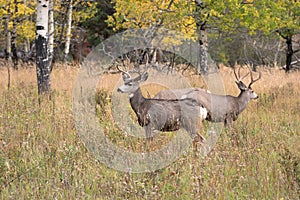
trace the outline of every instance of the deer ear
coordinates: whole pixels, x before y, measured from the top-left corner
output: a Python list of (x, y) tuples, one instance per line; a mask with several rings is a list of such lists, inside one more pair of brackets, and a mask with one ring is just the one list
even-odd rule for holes
[(247, 86), (241, 81), (236, 81), (236, 85), (237, 84), (239, 89), (242, 90), (246, 90), (247, 88)]

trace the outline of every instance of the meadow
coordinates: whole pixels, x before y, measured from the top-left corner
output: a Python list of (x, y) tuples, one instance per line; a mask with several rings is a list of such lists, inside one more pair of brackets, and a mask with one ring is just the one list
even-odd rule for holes
[[(81, 141), (76, 132), (72, 115), (72, 87), (78, 71), (79, 66), (55, 66), (51, 74), (52, 86), (52, 96), (50, 101), (43, 101), (39, 104), (37, 92), (35, 67), (22, 68), (18, 71), (11, 71), (11, 86), (7, 89), (7, 68), (0, 67), (0, 199), (7, 199), (183, 199), (299, 199), (300, 193), (300, 92), (300, 72), (294, 72), (287, 74), (280, 70), (261, 68), (263, 78), (253, 85), (254, 90), (260, 98), (250, 102), (247, 108), (234, 123), (231, 129), (223, 130), (215, 148), (203, 159), (195, 156), (191, 146), (189, 151), (167, 167), (156, 171), (137, 174), (120, 172), (110, 168), (96, 160), (89, 152)], [(101, 110), (107, 105), (106, 99), (111, 95), (112, 86), (120, 78), (120, 74), (102, 76), (100, 83), (101, 87), (97, 93), (96, 100)], [(234, 77), (230, 69), (222, 67), (221, 71), (227, 94), (237, 95), (239, 91), (234, 82)], [(115, 130), (113, 123), (98, 112), (101, 122), (112, 130), (109, 136), (116, 144), (127, 145), (122, 138), (122, 134)], [(193, 86), (203, 86), (196, 75), (189, 77)]]

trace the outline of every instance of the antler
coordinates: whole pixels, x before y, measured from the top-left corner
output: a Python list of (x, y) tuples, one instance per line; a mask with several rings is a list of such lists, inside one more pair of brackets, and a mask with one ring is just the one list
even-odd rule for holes
[(250, 71), (251, 82), (250, 83), (248, 87), (250, 88), (253, 83), (257, 81), (261, 78), (261, 72), (259, 72), (259, 75), (257, 79), (253, 79), (252, 71)]
[(130, 74), (127, 72), (119, 68), (119, 65), (117, 65), (117, 69), (121, 72), (125, 74), (129, 77), (130, 77)]
[(242, 79), (244, 79), (250, 72), (247, 73), (247, 74), (240, 78), (240, 71), (242, 67), (240, 67), (238, 71), (238, 76), (236, 73), (235, 68), (233, 68), (234, 74), (237, 80), (238, 81), (242, 81)]
[(141, 73), (139, 64), (135, 63), (134, 62), (134, 67), (133, 72), (138, 73), (136, 74), (140, 75), (143, 73)]

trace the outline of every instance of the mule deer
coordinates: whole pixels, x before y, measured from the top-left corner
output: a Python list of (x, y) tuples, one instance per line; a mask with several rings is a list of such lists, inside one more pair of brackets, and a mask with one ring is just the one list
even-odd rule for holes
[[(251, 99), (257, 99), (258, 95), (251, 89), (252, 84), (261, 78), (261, 73), (259, 72), (258, 78), (254, 79), (252, 72), (249, 67), (249, 72), (241, 78), (240, 75), (240, 68), (237, 74), (234, 68), (234, 73), (236, 80), (237, 85), (240, 90), (240, 94), (236, 97), (229, 95), (221, 95), (213, 94), (203, 89), (199, 88), (182, 89), (170, 90), (164, 90), (158, 93), (154, 98), (165, 99), (171, 99), (175, 97), (178, 98), (190, 98), (195, 99), (198, 103), (206, 108), (208, 113), (206, 119), (207, 121), (216, 122), (223, 122), (226, 127), (230, 127), (233, 121), (237, 120), (239, 114), (244, 110)], [(251, 82), (247, 87), (241, 80), (250, 74)]]
[(131, 78), (131, 76), (129, 73), (118, 68), (118, 70), (122, 72), (122, 76), (124, 84), (117, 89), (118, 92), (125, 93), (129, 94), (130, 104), (136, 115), (138, 119), (138, 122), (141, 127), (145, 127), (147, 141), (148, 140), (153, 137), (152, 132), (156, 130), (164, 132), (169, 131), (176, 131), (183, 127), (189, 133), (194, 142), (203, 142), (204, 138), (198, 134), (198, 127), (199, 117), (206, 118), (207, 111), (204, 107), (195, 100), (190, 98), (178, 99), (165, 99), (145, 98), (142, 94), (140, 86), (140, 82), (146, 81), (148, 77), (148, 73), (146, 72), (139, 74), (139, 76), (135, 78)]

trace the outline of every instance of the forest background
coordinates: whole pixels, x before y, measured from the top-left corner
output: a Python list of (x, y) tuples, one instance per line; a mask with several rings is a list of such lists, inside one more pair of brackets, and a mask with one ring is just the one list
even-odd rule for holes
[[(54, 61), (70, 61), (80, 62), (97, 44), (115, 34), (130, 28), (162, 27), (181, 32), (186, 36), (202, 42), (214, 61), (231, 67), (237, 64), (251, 64), (255, 66), (282, 67), (288, 71), (292, 65), (296, 65), (300, 62), (297, 54), (299, 50), (299, 2), (284, 0), (277, 1), (261, 0), (254, 1), (242, 0), (229, 0), (225, 2), (208, 0), (200, 1), (182, 1), (178, 0), (168, 1), (125, 1), (117, 0), (111, 1), (107, 0), (99, 1), (58, 1), (50, 1), (49, 8), (49, 16), (53, 18), (48, 22), (51, 33), (47, 34), (53, 42), (54, 51), (48, 49), (54, 57)], [(34, 58), (35, 22), (36, 1), (30, 0), (23, 1), (13, 0), (1, 0), (0, 16), (1, 20), (0, 45), (0, 54), (1, 58), (11, 57), (17, 69), (16, 60), (26, 61)]]

